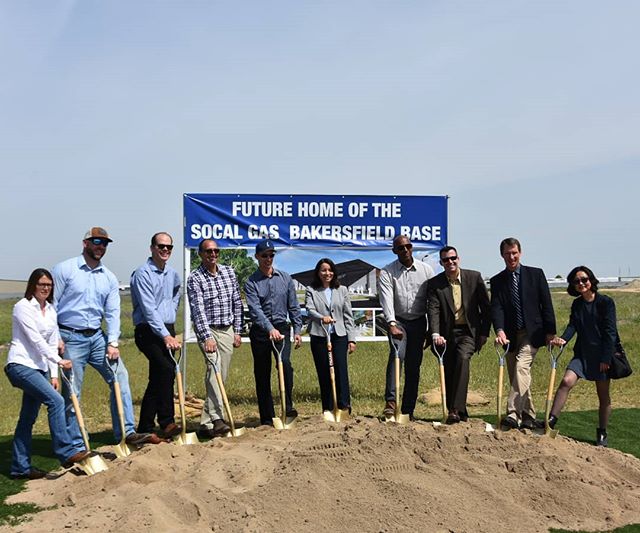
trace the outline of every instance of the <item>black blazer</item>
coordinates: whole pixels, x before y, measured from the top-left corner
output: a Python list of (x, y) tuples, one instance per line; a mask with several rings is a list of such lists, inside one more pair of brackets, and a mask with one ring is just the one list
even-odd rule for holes
[[(489, 296), (480, 272), (460, 268), (461, 272), (462, 304), (465, 312), (466, 322), (477, 345), (480, 336), (488, 337), (491, 326)], [(428, 286), (428, 313), (430, 329), (430, 334), (437, 333), (451, 341), (455, 324), (453, 291), (444, 271), (430, 280)]]
[[(549, 288), (543, 270), (539, 268), (521, 265), (519, 282), (524, 323), (531, 345), (537, 348), (545, 345), (547, 334), (552, 335), (556, 334), (556, 322)], [(509, 340), (514, 341), (516, 337), (516, 315), (511, 296), (511, 273), (506, 269), (491, 278), (491, 313), (493, 325), (496, 332), (501, 328)]]

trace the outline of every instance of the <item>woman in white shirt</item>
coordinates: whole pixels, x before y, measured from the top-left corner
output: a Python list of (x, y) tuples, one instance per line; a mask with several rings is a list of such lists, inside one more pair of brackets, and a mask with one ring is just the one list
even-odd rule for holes
[[(47, 473), (31, 465), (32, 432), (41, 404), (46, 404), (48, 411), (48, 419), (54, 453), (63, 465), (70, 466), (88, 457), (89, 453), (83, 448), (74, 447), (66, 425), (64, 400), (59, 393), (58, 368), (65, 370), (71, 369), (71, 361), (62, 359), (58, 354), (59, 335), (56, 312), (52, 304), (53, 296), (53, 278), (46, 269), (39, 268), (33, 271), (28, 281), (25, 296), (14, 306), (12, 318), (12, 337), (5, 372), (12, 385), (23, 390), (22, 406), (13, 441), (13, 454), (10, 474), (13, 479), (39, 479)], [(51, 377), (51, 382), (47, 377), (48, 373)]]

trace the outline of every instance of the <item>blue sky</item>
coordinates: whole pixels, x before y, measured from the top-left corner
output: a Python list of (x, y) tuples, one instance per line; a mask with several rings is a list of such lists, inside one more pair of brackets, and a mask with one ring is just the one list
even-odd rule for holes
[[(503, 268), (497, 245), (503, 237), (516, 236), (523, 242), (523, 262), (543, 267), (548, 275), (565, 274), (576, 264), (588, 264), (600, 276), (640, 275), (640, 250), (637, 245), (640, 150), (638, 2), (605, 2), (306, 1), (188, 2), (9, 0), (0, 2), (0, 170), (4, 190), (0, 231), (5, 250), (0, 267), (0, 278), (25, 279), (34, 267), (51, 265), (80, 252), (83, 232), (91, 225), (104, 225), (115, 239), (104, 260), (122, 282), (146, 258), (150, 234), (165, 229), (181, 244), (183, 192), (449, 195), (449, 238), (462, 257), (462, 265), (491, 275)], [(182, 257), (174, 253), (173, 265), (180, 270)]]

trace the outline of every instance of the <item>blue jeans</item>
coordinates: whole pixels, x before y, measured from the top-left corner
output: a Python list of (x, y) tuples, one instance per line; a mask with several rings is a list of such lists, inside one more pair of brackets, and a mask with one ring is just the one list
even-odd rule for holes
[[(122, 435), (113, 386), (114, 380), (114, 375), (108, 364), (106, 354), (106, 337), (100, 329), (92, 337), (86, 337), (79, 333), (61, 329), (60, 334), (66, 346), (64, 357), (72, 361), (73, 367), (75, 393), (80, 399), (84, 375), (84, 371), (87, 364), (96, 369), (110, 388), (110, 407), (114, 437), (117, 442), (121, 441)], [(127, 371), (124, 363), (121, 359), (117, 368), (116, 377), (120, 386), (124, 413), (125, 435), (135, 432), (133, 407)], [(67, 426), (72, 437), (74, 445), (81, 445), (83, 441), (66, 385), (62, 390), (65, 399)]]
[(64, 400), (53, 387), (47, 378), (44, 372), (20, 364), (12, 363), (5, 366), (5, 372), (11, 384), (15, 387), (23, 390), (22, 405), (13, 440), (13, 455), (10, 474), (15, 475), (28, 474), (31, 470), (32, 430), (38, 415), (41, 404), (45, 404), (48, 411), (48, 419), (54, 454), (61, 463), (66, 462), (74, 454), (84, 450), (84, 443), (74, 446), (66, 425)]

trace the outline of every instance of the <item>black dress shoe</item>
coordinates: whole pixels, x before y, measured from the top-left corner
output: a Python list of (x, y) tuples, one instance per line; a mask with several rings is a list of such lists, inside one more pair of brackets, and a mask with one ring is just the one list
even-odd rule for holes
[(600, 447), (608, 447), (608, 438), (607, 434), (606, 429), (601, 428), (597, 428), (596, 439), (596, 445)]
[(469, 418), (469, 416), (467, 412), (466, 411), (464, 412), (458, 412), (458, 416), (459, 416), (461, 422), (467, 422)]
[(545, 429), (545, 424), (543, 420), (536, 419), (529, 417), (523, 417), (520, 427), (522, 429), (534, 430), (537, 429)]
[(502, 427), (508, 429), (517, 429), (518, 427), (518, 422), (514, 418), (510, 417), (507, 416), (502, 419), (501, 424)]
[(25, 473), (11, 473), (10, 475), (11, 479), (16, 480), (32, 480), (44, 478), (48, 472), (42, 470), (35, 467), (32, 467), (29, 472)]
[(286, 417), (289, 418), (294, 418), (298, 417), (298, 413), (296, 409), (295, 408), (291, 408), (286, 411)]
[(449, 413), (449, 414), (446, 420), (446, 424), (450, 425), (454, 424), (459, 423), (461, 419), (459, 415), (455, 413)]
[(216, 435), (215, 430), (212, 428), (201, 427), (197, 432), (197, 435), (202, 438), (209, 439), (213, 439)]

